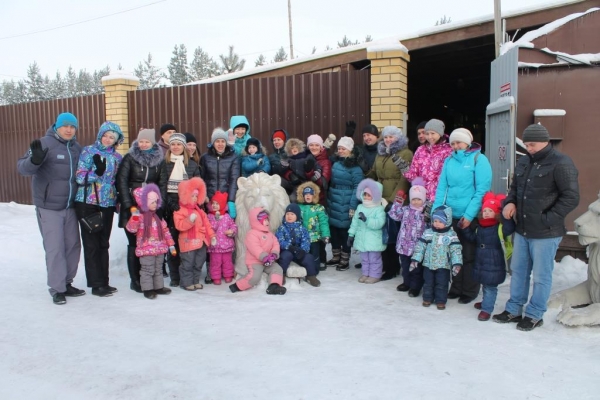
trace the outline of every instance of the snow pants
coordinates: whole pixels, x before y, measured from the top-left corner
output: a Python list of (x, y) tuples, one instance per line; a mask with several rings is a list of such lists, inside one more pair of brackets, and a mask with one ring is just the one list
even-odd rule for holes
[(180, 286), (184, 288), (199, 283), (200, 281), (200, 276), (203, 266), (206, 261), (207, 248), (204, 244), (200, 249), (180, 253), (181, 264), (179, 268), (180, 280)]
[(361, 271), (363, 276), (375, 278), (381, 278), (383, 273), (382, 270), (383, 270), (382, 253), (377, 251), (372, 252), (361, 252), (360, 254), (362, 266), (361, 267)]
[(224, 278), (233, 278), (235, 273), (234, 271), (233, 256), (233, 252), (223, 253), (216, 253), (212, 252), (214, 253), (210, 253), (210, 266), (209, 268), (210, 276), (212, 280)]
[(319, 272), (318, 268), (318, 264), (315, 264), (311, 253), (306, 253), (302, 259), (300, 259), (294, 255), (291, 251), (287, 250), (282, 250), (278, 261), (281, 267), (284, 275), (288, 269), (291, 262), (293, 261), (300, 266), (305, 268), (308, 276), (316, 276)]
[(164, 258), (164, 253), (156, 256), (144, 256), (139, 258), (141, 266), (140, 277), (140, 283), (142, 291), (162, 289), (164, 286), (164, 280), (162, 272), (162, 266)]
[(283, 281), (283, 271), (280, 265), (276, 263), (272, 263), (268, 268), (260, 264), (248, 265), (248, 273), (236, 282), (237, 287), (241, 290), (246, 290), (257, 285), (260, 281), (263, 272), (268, 273), (268, 284), (275, 283), (282, 285)]

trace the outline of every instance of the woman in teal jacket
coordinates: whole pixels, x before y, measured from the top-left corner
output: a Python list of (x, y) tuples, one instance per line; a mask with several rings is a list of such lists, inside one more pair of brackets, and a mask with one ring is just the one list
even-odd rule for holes
[(484, 195), (491, 189), (492, 173), (491, 166), (486, 156), (481, 153), (481, 146), (473, 141), (472, 133), (464, 128), (457, 128), (450, 134), (450, 143), (453, 149), (451, 156), (445, 161), (436, 191), (435, 202), (431, 209), (435, 209), (443, 204), (452, 208), (453, 214), (452, 226), (457, 233), (462, 246), (463, 266), (458, 275), (454, 278), (448, 295), (449, 299), (459, 298), (459, 303), (468, 304), (478, 296), (479, 290), (479, 283), (473, 280), (472, 273), (475, 257), (475, 245), (466, 239), (462, 229), (473, 225), (474, 229), (477, 225), (477, 216), (480, 211)]
[(251, 138), (250, 131), (250, 127), (248, 119), (243, 115), (237, 115), (231, 117), (230, 122), (230, 128), (234, 135), (234, 142), (233, 147), (235, 152), (237, 156), (241, 156), (246, 146), (246, 142)]

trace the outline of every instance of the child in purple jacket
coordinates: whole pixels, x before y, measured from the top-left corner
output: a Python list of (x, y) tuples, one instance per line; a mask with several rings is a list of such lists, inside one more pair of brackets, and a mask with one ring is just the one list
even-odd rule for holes
[(389, 216), (396, 221), (401, 221), (401, 227), (397, 238), (396, 249), (400, 256), (400, 260), (403, 279), (403, 283), (398, 286), (397, 290), (403, 292), (408, 291), (409, 297), (418, 297), (424, 282), (423, 277), (423, 268), (420, 262), (413, 271), (410, 271), (411, 258), (418, 240), (422, 235), (426, 227), (423, 211), (425, 205), (426, 195), (426, 191), (423, 179), (419, 177), (413, 180), (412, 186), (409, 192), (410, 204), (403, 207), (404, 198), (396, 196), (396, 200), (388, 213)]
[(238, 230), (237, 226), (227, 211), (228, 194), (226, 193), (217, 191), (211, 200), (208, 217), (210, 223), (216, 235), (217, 241), (216, 245), (207, 247), (210, 255), (209, 262), (209, 271), (211, 279), (215, 285), (221, 285), (221, 278), (224, 277), (226, 283), (232, 282), (234, 275), (233, 252), (235, 248), (235, 242), (234, 238), (237, 234)]

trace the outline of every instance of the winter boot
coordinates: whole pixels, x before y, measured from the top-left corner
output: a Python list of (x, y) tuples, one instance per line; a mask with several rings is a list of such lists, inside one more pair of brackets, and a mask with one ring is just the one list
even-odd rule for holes
[(86, 294), (86, 292), (73, 286), (71, 285), (73, 284), (67, 284), (66, 287), (66, 292), (62, 293), (67, 297), (78, 297)]
[(212, 284), (213, 282), (213, 281), (209, 274), (207, 274), (205, 278), (205, 284)]
[(154, 299), (158, 296), (157, 295), (154, 290), (146, 290), (148, 291), (143, 291), (144, 295), (145, 298), (150, 299)]
[(153, 291), (158, 295), (168, 295), (172, 292), (171, 289), (163, 287), (164, 288), (156, 289)]
[(358, 263), (353, 266), (357, 269), (361, 269), (362, 267), (362, 263)]
[(358, 280), (359, 283), (365, 283), (368, 278), (367, 276), (362, 275)]
[(396, 289), (396, 290), (401, 292), (405, 292), (410, 290), (410, 287), (404, 283), (403, 283), (399, 285), (398, 285)]
[(349, 264), (350, 254), (345, 252), (341, 252), (340, 262), (336, 268), (337, 271), (345, 271), (349, 269)]
[(127, 266), (131, 281), (130, 285), (130, 289), (136, 291), (134, 292), (142, 293), (140, 282), (140, 271), (141, 267), (140, 264), (139, 259), (135, 254), (136, 246), (127, 246)]
[(106, 287), (95, 287), (93, 288), (92, 289), (92, 295), (98, 296), (101, 297), (107, 297), (112, 296), (112, 292)]
[(233, 283), (233, 284), (229, 286), (229, 288), (232, 293), (236, 293), (236, 292), (240, 291), (240, 290), (236, 283)]
[(420, 290), (416, 289), (409, 289), (408, 293), (409, 297), (418, 297), (420, 293)]
[(446, 304), (442, 303), (437, 303), (436, 306), (438, 310), (445, 310), (446, 308)]
[(52, 297), (53, 299), (53, 303), (57, 305), (62, 305), (66, 304), (66, 301), (65, 294), (60, 292), (56, 292)]
[(308, 276), (304, 279), (312, 286), (314, 287), (318, 287), (322, 284), (321, 283), (317, 278), (316, 276)]
[(336, 266), (338, 265), (340, 261), (341, 249), (332, 249), (332, 258), (326, 262), (326, 266)]
[(325, 262), (321, 262), (319, 268), (320, 271), (325, 271), (327, 268), (327, 264)]
[(490, 314), (484, 311), (480, 311), (479, 315), (478, 316), (478, 320), (481, 321), (488, 321), (490, 318), (491, 317)]
[(474, 308), (480, 310), (481, 310), (482, 303), (481, 302), (477, 302), (474, 304)]
[(284, 295), (286, 292), (286, 288), (276, 283), (271, 283), (268, 287), (266, 291), (267, 294), (272, 295)]
[(373, 277), (368, 277), (365, 281), (364, 283), (369, 284), (373, 284), (378, 282), (382, 279)]
[(534, 319), (530, 317), (526, 316), (522, 318), (522, 319), (517, 325), (517, 329), (523, 331), (530, 331), (538, 327), (544, 326), (543, 325), (543, 319)]
[(118, 289), (115, 287), (113, 287), (108, 285), (107, 284), (106, 289), (112, 293), (114, 293), (118, 292)]
[(513, 322), (517, 323), (521, 322), (522, 318), (520, 315), (514, 315), (510, 313), (507, 311), (503, 311), (502, 313), (494, 315), (493, 317), (493, 321), (499, 323), (506, 323)]

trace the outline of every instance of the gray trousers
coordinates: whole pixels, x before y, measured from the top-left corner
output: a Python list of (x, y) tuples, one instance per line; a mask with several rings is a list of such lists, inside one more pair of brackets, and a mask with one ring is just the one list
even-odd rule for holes
[(203, 247), (199, 249), (180, 253), (181, 264), (179, 268), (180, 278), (180, 287), (186, 287), (200, 282), (200, 276), (202, 269), (202, 267), (206, 261), (206, 247), (204, 244)]
[(156, 256), (144, 256), (139, 258), (141, 267), (140, 274), (140, 283), (142, 291), (162, 289), (164, 286), (164, 280), (162, 271), (162, 267), (164, 259), (164, 254)]
[(74, 208), (56, 211), (36, 207), (36, 214), (39, 228), (42, 236), (46, 259), (47, 277), (47, 282), (50, 294), (54, 296), (57, 292), (66, 292), (66, 285), (72, 283), (77, 271), (80, 258), (81, 246), (78, 222)]

